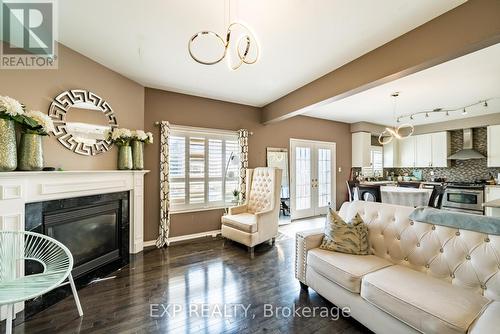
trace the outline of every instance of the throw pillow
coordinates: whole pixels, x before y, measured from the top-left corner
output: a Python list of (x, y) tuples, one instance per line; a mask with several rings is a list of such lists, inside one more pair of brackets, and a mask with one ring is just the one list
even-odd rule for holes
[(352, 219), (350, 223), (346, 223), (337, 213), (330, 208), (328, 211), (323, 240), (320, 246), (321, 249), (357, 255), (369, 255), (368, 230), (367, 226), (363, 221), (359, 214), (358, 214)]

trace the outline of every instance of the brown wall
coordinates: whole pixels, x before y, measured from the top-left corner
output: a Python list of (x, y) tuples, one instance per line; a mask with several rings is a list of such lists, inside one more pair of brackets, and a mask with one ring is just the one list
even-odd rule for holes
[[(152, 131), (158, 139), (159, 129), (154, 125), (155, 121), (165, 120), (173, 124), (232, 130), (247, 128), (255, 134), (249, 139), (249, 167), (266, 166), (266, 147), (289, 147), (289, 138), (295, 138), (337, 142), (337, 166), (342, 168), (342, 173), (337, 173), (337, 206), (345, 200), (344, 182), (348, 179), (351, 162), (351, 136), (349, 124), (328, 121), (306, 117), (297, 117), (269, 125), (260, 124), (261, 114), (261, 109), (253, 107), (146, 88), (145, 97), (145, 127), (147, 131)], [(145, 213), (145, 240), (153, 240), (157, 235), (157, 229), (159, 217), (159, 144), (157, 140), (146, 148), (146, 168), (152, 171), (146, 176)], [(171, 236), (176, 236), (220, 229), (221, 211), (214, 210), (173, 215), (171, 223)]]
[[(53, 98), (63, 91), (71, 89), (85, 89), (93, 92), (109, 102), (115, 112), (120, 126), (136, 129), (142, 129), (144, 124), (144, 88), (140, 85), (78, 53), (62, 45), (59, 45), (59, 68), (55, 70), (0, 70), (0, 95), (6, 95), (14, 98), (27, 105), (28, 109), (47, 112)], [(95, 157), (88, 157), (75, 154), (65, 148), (54, 138), (44, 138), (44, 157), (46, 166), (60, 167), (66, 170), (111, 169), (116, 169), (117, 148)]]

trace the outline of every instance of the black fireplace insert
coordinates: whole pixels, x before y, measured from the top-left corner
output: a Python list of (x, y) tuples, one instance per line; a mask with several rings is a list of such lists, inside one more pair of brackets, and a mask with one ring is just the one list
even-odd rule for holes
[[(78, 287), (82, 287), (94, 279), (103, 277), (129, 263), (129, 192), (119, 192), (106, 194), (33, 203), (28, 203), (25, 208), (26, 216), (26, 230), (47, 235), (61, 242), (71, 251), (74, 261), (74, 265), (72, 273)], [(28, 317), (64, 298), (71, 293), (68, 287), (62, 287), (34, 301), (27, 302), (25, 312)], [(32, 274), (41, 271), (36, 262), (30, 261), (25, 264), (26, 274)]]

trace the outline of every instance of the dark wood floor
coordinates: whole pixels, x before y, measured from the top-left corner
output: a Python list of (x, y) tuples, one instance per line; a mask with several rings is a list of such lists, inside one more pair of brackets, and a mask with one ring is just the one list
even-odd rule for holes
[[(164, 250), (150, 250), (136, 257), (130, 265), (113, 274), (116, 278), (85, 287), (79, 291), (85, 315), (79, 319), (72, 299), (68, 298), (40, 313), (30, 320), (17, 326), (14, 333), (351, 333), (368, 333), (368, 330), (351, 318), (341, 318), (335, 321), (328, 317), (264, 317), (264, 304), (270, 304), (274, 307), (313, 306), (330, 308), (335, 307), (313, 291), (303, 292), (294, 277), (294, 239), (286, 239), (276, 243), (274, 247), (264, 244), (256, 248), (255, 258), (251, 261), (245, 249), (234, 243), (227, 242), (224, 248), (222, 240), (206, 240), (188, 244), (176, 245)], [(172, 303), (184, 309), (173, 315), (173, 309), (169, 309), (171, 315), (155, 318), (150, 316), (150, 304), (161, 304), (165, 307)], [(207, 304), (213, 305), (209, 312), (214, 312), (213, 317), (204, 317), (199, 307), (197, 316), (194, 308), (189, 317), (189, 303), (198, 307)], [(214, 307), (228, 305), (228, 314), (220, 316)], [(246, 307), (251, 304), (247, 317), (237, 303), (241, 303)], [(158, 316), (164, 309), (159, 305), (159, 311), (153, 314)], [(230, 312), (240, 310), (235, 316)]]

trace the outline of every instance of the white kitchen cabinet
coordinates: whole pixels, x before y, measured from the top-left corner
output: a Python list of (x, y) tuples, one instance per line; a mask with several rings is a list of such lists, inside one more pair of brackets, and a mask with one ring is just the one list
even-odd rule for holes
[(488, 126), (487, 131), (487, 149), (488, 153), (487, 162), (488, 167), (500, 167), (500, 125), (494, 125), (492, 126)]
[(383, 146), (383, 160), (384, 168), (397, 168), (399, 164), (399, 141), (394, 139), (389, 143)]
[(352, 134), (352, 167), (369, 167), (371, 163), (371, 134), (367, 132), (357, 132)]
[(432, 145), (432, 167), (449, 167), (449, 162), (448, 157), (450, 154), (451, 149), (450, 146), (451, 145), (450, 134), (449, 132), (440, 132), (431, 134), (432, 140), (431, 139)]
[(422, 135), (418, 135), (414, 137), (415, 143), (415, 162), (414, 167), (432, 167), (432, 134), (424, 134)]
[[(493, 201), (494, 200), (500, 199), (500, 186), (496, 185), (498, 186), (487, 186), (485, 190), (485, 202)], [(492, 208), (486, 207), (485, 212), (486, 216), (489, 216), (500, 217), (500, 208)]]
[(399, 141), (399, 167), (415, 167), (422, 168), (445, 167), (449, 167), (448, 157), (450, 153), (450, 134), (447, 132), (439, 132), (437, 133), (425, 134), (413, 136)]
[(399, 167), (415, 167), (416, 149), (416, 141), (414, 136), (413, 136), (399, 140)]

